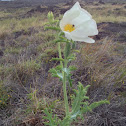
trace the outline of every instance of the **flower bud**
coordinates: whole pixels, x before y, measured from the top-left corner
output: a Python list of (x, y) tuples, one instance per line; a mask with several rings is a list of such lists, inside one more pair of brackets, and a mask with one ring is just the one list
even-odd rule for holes
[(52, 11), (48, 12), (48, 19), (50, 23), (54, 21), (54, 16), (52, 12), (50, 12)]

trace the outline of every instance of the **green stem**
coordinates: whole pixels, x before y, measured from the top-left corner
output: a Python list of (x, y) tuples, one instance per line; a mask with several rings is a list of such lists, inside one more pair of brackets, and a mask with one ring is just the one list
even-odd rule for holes
[[(62, 59), (61, 49), (60, 44), (60, 42), (58, 42), (58, 46), (59, 58)], [(63, 69), (63, 64), (61, 60), (60, 63), (60, 64), (62, 67)]]
[[(66, 73), (64, 72), (62, 72), (63, 76), (63, 90), (64, 96), (65, 110), (66, 116), (70, 115), (69, 114), (69, 109), (68, 100), (66, 86), (66, 81), (67, 83), (66, 77)], [(60, 43), (61, 42), (58, 42), (58, 46), (59, 58), (62, 58), (61, 50)], [(67, 68), (67, 60), (65, 55), (64, 64), (64, 68)], [(63, 69), (63, 63), (61, 60), (60, 63)], [(65, 50), (66, 52), (66, 49)]]
[[(69, 114), (69, 107), (67, 94), (66, 85), (66, 80), (67, 82), (66, 77), (66, 72), (63, 72), (63, 86), (64, 98), (65, 108), (66, 116), (70, 115)], [(67, 68), (67, 61), (65, 57), (64, 62), (64, 68)]]
[[(66, 76), (66, 72), (64, 70), (63, 75), (63, 86), (64, 98), (65, 108), (66, 116), (69, 116), (69, 107), (67, 94), (66, 85), (67, 80)], [(66, 54), (68, 50), (67, 51), (68, 47), (67, 49), (68, 44), (67, 46), (68, 43), (66, 43), (66, 46), (64, 52), (65, 50), (64, 55), (64, 69), (68, 68), (67, 67), (68, 62), (67, 59), (67, 55)]]

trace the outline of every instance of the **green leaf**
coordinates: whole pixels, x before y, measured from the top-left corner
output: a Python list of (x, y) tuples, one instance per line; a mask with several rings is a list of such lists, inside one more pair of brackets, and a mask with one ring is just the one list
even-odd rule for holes
[(81, 101), (83, 101), (85, 97), (84, 96), (86, 95), (88, 87), (89, 87), (89, 85), (84, 88), (82, 84), (79, 82), (78, 89), (79, 90), (74, 90), (75, 94), (76, 95), (73, 95), (72, 111), (71, 114), (72, 119), (76, 119), (77, 116), (81, 115), (81, 111), (79, 110), (81, 110), (81, 106), (83, 102)]
[(63, 68), (62, 71), (66, 73), (66, 76), (69, 83), (69, 86), (72, 87), (72, 84), (73, 80), (71, 78), (72, 75), (71, 72), (72, 71), (76, 69), (74, 66), (70, 66), (69, 68)]
[(70, 72), (69, 68), (63, 68), (62, 71), (66, 73), (68, 76), (70, 73)]
[(61, 42), (70, 43), (66, 40), (58, 39), (59, 40), (54, 40), (55, 43)]
[(84, 101), (89, 99), (90, 98), (86, 96), (88, 88), (91, 86), (89, 85), (88, 84), (85, 88), (79, 81), (78, 89), (76, 91), (74, 88), (75, 95), (72, 96), (72, 102), (73, 100), (72, 105), (72, 112), (70, 114), (72, 120), (77, 118), (77, 116), (80, 116), (81, 118), (82, 114), (83, 114), (89, 111), (89, 112), (93, 110), (91, 109), (93, 109), (103, 104), (109, 104), (109, 101), (105, 100), (100, 100), (102, 101), (95, 102), (89, 105), (88, 101)]
[(60, 126), (70, 126), (71, 121), (70, 116), (65, 117), (60, 123)]
[(51, 25), (59, 22), (59, 20), (55, 20), (53, 21), (44, 23), (44, 26), (49, 25)]
[(53, 77), (57, 77), (61, 79), (62, 81), (63, 77), (63, 76), (61, 72), (59, 71), (61, 70), (55, 70), (57, 69), (53, 68), (49, 70), (50, 74), (51, 72)]
[(56, 70), (62, 70), (62, 66), (61, 65), (57, 65), (56, 68)]
[(55, 61), (53, 60), (58, 61), (63, 61), (64, 63), (64, 59), (62, 58), (53, 58), (50, 60)]
[(67, 57), (67, 58), (69, 62), (76, 59), (76, 58), (75, 54), (72, 54)]
[(58, 77), (62, 80), (63, 80), (63, 76), (62, 73), (57, 73)]
[(72, 49), (75, 49), (76, 47), (76, 43), (74, 41), (72, 44)]
[(63, 33), (62, 31), (58, 34), (59, 38), (66, 40), (67, 40), (64, 36), (63, 38), (64, 34), (64, 31)]
[(103, 104), (109, 104), (111, 103), (107, 100), (103, 100), (96, 102), (92, 103), (89, 107), (91, 109), (93, 109)]
[(74, 52), (80, 53), (80, 50), (71, 50)]
[(55, 114), (53, 118), (53, 114), (51, 109), (50, 112), (49, 112), (47, 108), (44, 110), (44, 113), (47, 115), (42, 118), (49, 120), (49, 122), (44, 122), (45, 125), (52, 126), (57, 126), (59, 121), (58, 120), (56, 115)]
[(76, 70), (77, 68), (74, 66), (69, 66), (69, 70), (72, 71)]
[(51, 27), (47, 26), (43, 28), (45, 28), (45, 30), (49, 29), (53, 30), (60, 31), (61, 29), (57, 27), (55, 27), (49, 26)]
[(69, 86), (72, 87), (72, 85), (73, 79), (72, 81), (71, 76), (68, 76), (68, 78)]
[(61, 36), (58, 37), (62, 40), (64, 40), (68, 42), (68, 40)]

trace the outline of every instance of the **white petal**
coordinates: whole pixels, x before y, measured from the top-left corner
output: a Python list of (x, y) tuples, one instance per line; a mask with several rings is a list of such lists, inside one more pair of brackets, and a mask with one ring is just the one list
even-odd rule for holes
[(65, 13), (67, 16), (64, 15), (61, 21), (60, 22), (60, 27), (63, 31), (64, 30), (64, 26), (67, 24), (72, 24), (71, 20), (72, 20), (78, 16), (80, 12), (78, 11), (80, 10), (75, 10), (73, 11), (68, 11)]
[(74, 24), (76, 27), (82, 23), (87, 21), (91, 19), (91, 17), (90, 17), (85, 13), (81, 11), (80, 10), (80, 14), (77, 16), (79, 17), (77, 17), (72, 20), (71, 19), (71, 24)]
[(66, 24), (63, 20), (63, 18), (60, 22), (60, 27), (62, 31), (64, 31), (64, 27)]
[(80, 11), (79, 7), (75, 4), (70, 10), (66, 11), (64, 15), (62, 21), (63, 19), (64, 24), (72, 23), (70, 22), (77, 17), (80, 13)]
[(91, 14), (86, 11), (85, 9), (81, 8), (80, 4), (78, 3), (80, 2), (76, 2), (75, 5), (78, 6), (79, 9), (85, 13), (90, 17), (92, 18)]
[(70, 32), (68, 32), (64, 31), (65, 35), (66, 38), (70, 40), (72, 39)]
[(86, 38), (84, 37), (79, 37), (71, 36), (71, 37), (73, 41), (77, 41), (89, 43), (94, 43), (96, 41), (91, 38), (87, 37)]
[(67, 24), (74, 24), (76, 26), (80, 24), (85, 21), (90, 20), (92, 17), (87, 11), (81, 8), (79, 2), (76, 2), (72, 8), (70, 10), (66, 11), (61, 22), (60, 21), (60, 25), (62, 28)]
[(77, 37), (86, 36), (84, 37), (88, 36), (91, 36), (99, 34), (98, 33), (97, 26), (95, 20), (92, 19), (86, 22), (84, 22), (81, 24), (72, 32), (71, 33), (72, 36), (79, 36)]
[(75, 4), (78, 9), (79, 9), (80, 13), (77, 17), (72, 20), (71, 19), (71, 23), (75, 25), (76, 26), (77, 26), (83, 22), (85, 22), (91, 19), (92, 17), (87, 11), (81, 8), (79, 2), (78, 2)]
[[(64, 15), (63, 18), (70, 18), (73, 19), (78, 16), (79, 13), (80, 13), (80, 6), (79, 6), (79, 3), (77, 1), (71, 9), (65, 12), (65, 14)], [(73, 17), (74, 17), (74, 18)]]
[(84, 42), (89, 43), (95, 43), (95, 40), (91, 38), (88, 37), (84, 39)]

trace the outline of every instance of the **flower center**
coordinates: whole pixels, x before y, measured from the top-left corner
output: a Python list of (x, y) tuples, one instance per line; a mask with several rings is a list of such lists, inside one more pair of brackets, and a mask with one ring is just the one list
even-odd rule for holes
[(66, 31), (71, 32), (75, 30), (75, 26), (70, 24), (66, 24), (64, 27), (64, 31)]

